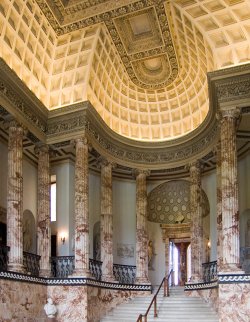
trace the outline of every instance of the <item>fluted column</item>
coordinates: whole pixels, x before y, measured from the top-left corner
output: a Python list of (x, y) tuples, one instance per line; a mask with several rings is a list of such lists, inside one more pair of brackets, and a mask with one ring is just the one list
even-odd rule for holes
[(88, 143), (86, 138), (82, 137), (74, 140), (75, 148), (75, 268), (73, 274), (75, 276), (87, 277), (90, 276), (89, 267), (89, 199), (89, 185), (88, 162)]
[(51, 237), (50, 224), (50, 174), (49, 147), (45, 144), (40, 144), (35, 147), (35, 151), (38, 156), (38, 190), (37, 213), (37, 250), (39, 255), (41, 256), (40, 261), (40, 276), (47, 277), (51, 275), (50, 262), (50, 241)]
[(141, 284), (146, 284), (150, 283), (148, 277), (148, 258), (147, 247), (148, 243), (147, 224), (147, 201), (146, 178), (148, 174), (149, 176), (149, 171), (141, 170), (135, 170), (136, 180), (136, 283)]
[(239, 240), (239, 216), (238, 193), (237, 162), (236, 133), (236, 123), (240, 115), (240, 109), (231, 109), (227, 110), (221, 111), (221, 180), (222, 206), (222, 230), (223, 240), (222, 251), (223, 249), (222, 258), (222, 271), (235, 271), (239, 270), (240, 264), (239, 247), (240, 249)]
[(216, 190), (217, 196), (217, 203), (216, 207), (217, 215), (217, 267), (218, 271), (220, 271), (222, 266), (222, 248), (223, 244), (222, 223), (222, 201), (221, 180), (221, 142), (219, 142), (216, 147), (215, 154), (216, 152), (216, 178), (217, 192)]
[(23, 127), (14, 120), (12, 120), (8, 123), (9, 129), (8, 154), (8, 168), (7, 191), (7, 243), (10, 248), (8, 270), (18, 272), (24, 272), (23, 261), (23, 237), (22, 224), (23, 202), (23, 136), (24, 132)]
[(112, 200), (112, 170), (113, 164), (104, 159), (100, 159), (101, 171), (101, 250), (102, 272), (102, 280), (111, 282), (115, 281), (113, 273), (113, 223)]
[(203, 244), (203, 235), (202, 222), (201, 185), (201, 165), (199, 161), (194, 162), (189, 165), (190, 177), (190, 197), (191, 219), (191, 282), (198, 282), (202, 280), (202, 266)]

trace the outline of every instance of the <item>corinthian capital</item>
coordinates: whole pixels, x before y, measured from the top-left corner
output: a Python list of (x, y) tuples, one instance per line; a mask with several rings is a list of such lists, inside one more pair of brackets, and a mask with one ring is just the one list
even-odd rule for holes
[(237, 107), (233, 108), (223, 109), (220, 109), (219, 114), (220, 119), (226, 118), (230, 118), (239, 119), (239, 118), (241, 114), (241, 109)]

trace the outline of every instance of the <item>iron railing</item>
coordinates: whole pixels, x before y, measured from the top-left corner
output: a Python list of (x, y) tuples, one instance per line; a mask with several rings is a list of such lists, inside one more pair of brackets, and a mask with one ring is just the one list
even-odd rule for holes
[[(55, 257), (51, 257), (51, 276), (55, 278), (66, 278), (73, 274), (74, 268), (74, 256), (59, 256)], [(136, 266), (127, 265), (113, 264), (113, 270), (114, 276), (117, 281), (122, 284), (134, 284), (136, 275)], [(26, 273), (35, 276), (39, 276), (40, 265), (39, 264), (41, 256), (27, 252), (23, 252), (23, 263)], [(102, 276), (102, 262), (93, 259), (89, 259), (89, 267), (91, 275), (97, 280), (101, 280)], [(8, 254), (9, 248), (8, 246), (0, 245), (0, 271), (8, 271)]]
[(4, 245), (0, 245), (0, 271), (7, 271), (8, 265), (8, 252), (10, 248), (9, 247)]
[[(52, 277), (61, 278), (66, 278), (73, 273), (74, 267), (74, 256), (59, 256), (51, 258), (51, 265)], [(114, 276), (117, 281), (123, 284), (133, 284), (135, 279), (136, 271), (136, 267), (131, 265), (125, 265), (113, 264), (113, 270)], [(97, 280), (101, 280), (102, 274), (102, 262), (94, 259), (89, 259), (89, 270), (93, 277)]]
[[(40, 266), (39, 267), (40, 256), (38, 255), (27, 252), (23, 252), (23, 265), (26, 273), (35, 276), (39, 276), (39, 272)], [(10, 249), (11, 248), (5, 245), (0, 245), (0, 271), (7, 271), (8, 269), (8, 253)]]
[(217, 261), (213, 261), (211, 262), (204, 263), (202, 264), (203, 274), (203, 278), (204, 282), (211, 282), (217, 280), (218, 276), (217, 275)]
[(27, 252), (23, 252), (23, 264), (27, 274), (30, 274), (34, 276), (39, 276), (40, 264), (40, 260), (41, 256), (31, 253)]
[(70, 275), (72, 275), (74, 268), (74, 256), (59, 256), (55, 257), (51, 257), (51, 273), (52, 277), (61, 278), (66, 278)]
[(134, 284), (135, 279), (136, 275), (136, 266), (128, 265), (113, 264), (113, 273), (116, 280), (123, 284)]
[(102, 274), (102, 262), (97, 260), (91, 259), (89, 259), (89, 269), (92, 275), (93, 276), (97, 279), (95, 280), (101, 280)]

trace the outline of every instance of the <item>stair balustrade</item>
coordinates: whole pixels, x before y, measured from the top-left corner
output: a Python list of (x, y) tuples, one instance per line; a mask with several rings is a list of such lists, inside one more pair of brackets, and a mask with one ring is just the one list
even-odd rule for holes
[(203, 278), (204, 282), (211, 282), (217, 280), (218, 276), (217, 275), (217, 261), (213, 261), (211, 262), (204, 263), (202, 264), (203, 274)]
[[(40, 256), (32, 253), (26, 252), (24, 250), (23, 255), (23, 265), (26, 273), (31, 275), (34, 276), (39, 276), (39, 272), (40, 266), (39, 264), (40, 260)], [(0, 245), (0, 271), (8, 271), (8, 253), (10, 249), (10, 247), (5, 245)]]
[(31, 253), (27, 252), (23, 252), (23, 263), (26, 273), (30, 274), (34, 276), (39, 276), (40, 264), (40, 260), (41, 256)]
[(157, 298), (158, 294), (162, 287), (163, 285), (164, 289), (164, 297), (169, 296), (169, 281), (171, 276), (173, 272), (173, 270), (171, 270), (168, 275), (167, 277), (164, 277), (156, 293), (151, 301), (151, 302), (145, 314), (140, 314), (138, 317), (137, 322), (143, 322), (143, 318), (144, 318), (144, 322), (147, 322), (147, 317), (149, 313), (152, 306), (153, 304), (154, 306), (154, 317), (156, 317), (158, 316), (157, 311)]

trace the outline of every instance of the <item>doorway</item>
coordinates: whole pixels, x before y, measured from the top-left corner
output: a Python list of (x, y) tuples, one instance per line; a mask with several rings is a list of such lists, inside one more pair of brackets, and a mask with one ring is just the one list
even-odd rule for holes
[(182, 240), (184, 241), (178, 240), (171, 240), (170, 243), (169, 257), (170, 268), (172, 268), (174, 272), (172, 284), (176, 286), (184, 286), (187, 281), (189, 280), (191, 271), (190, 266), (191, 261), (190, 242), (188, 241)]

